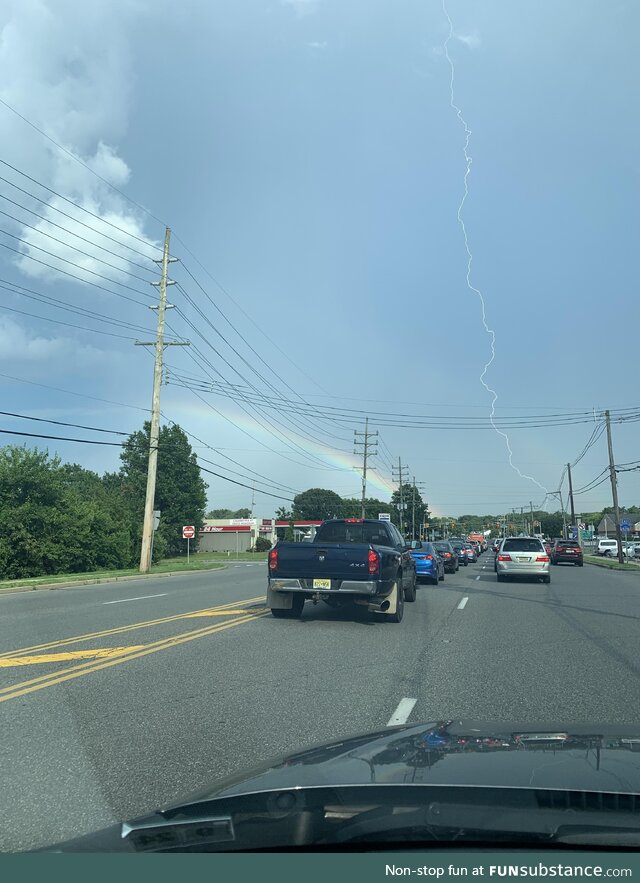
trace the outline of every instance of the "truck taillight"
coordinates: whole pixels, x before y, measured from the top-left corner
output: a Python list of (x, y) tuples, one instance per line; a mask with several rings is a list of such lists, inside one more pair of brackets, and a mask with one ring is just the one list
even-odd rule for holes
[(370, 549), (368, 553), (368, 573), (372, 575), (378, 572), (379, 568), (379, 557), (377, 552), (372, 549)]
[(269, 570), (273, 570), (277, 569), (278, 563), (278, 550), (274, 548), (270, 550), (268, 558), (269, 562)]

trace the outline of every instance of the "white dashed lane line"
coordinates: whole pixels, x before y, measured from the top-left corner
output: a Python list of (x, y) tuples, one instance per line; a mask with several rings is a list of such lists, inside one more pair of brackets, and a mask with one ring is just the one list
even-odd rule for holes
[(464, 596), (466, 597), (463, 597), (459, 604), (457, 605), (457, 609), (462, 611), (465, 607), (468, 601), (468, 596)]
[(157, 594), (145, 596), (137, 596), (139, 597), (120, 599), (111, 601), (103, 602), (102, 601), (103, 605), (107, 605), (127, 602), (130, 601), (135, 601), (166, 596), (169, 593), (164, 593), (160, 594)]
[(393, 714), (389, 720), (386, 726), (392, 726), (404, 724), (407, 720), (417, 702), (417, 698), (410, 698), (406, 697), (401, 700)]

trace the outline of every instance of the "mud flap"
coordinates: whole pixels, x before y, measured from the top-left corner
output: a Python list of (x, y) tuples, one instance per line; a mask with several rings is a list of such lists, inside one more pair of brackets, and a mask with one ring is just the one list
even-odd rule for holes
[(369, 611), (379, 615), (385, 616), (391, 614), (395, 614), (397, 611), (398, 594), (399, 588), (399, 584), (396, 580), (393, 590), (383, 599), (389, 601), (389, 607), (385, 610), (380, 610), (376, 605), (369, 605)]
[(292, 609), (293, 605), (293, 593), (287, 592), (274, 591), (268, 586), (267, 591), (266, 606), (271, 609)]

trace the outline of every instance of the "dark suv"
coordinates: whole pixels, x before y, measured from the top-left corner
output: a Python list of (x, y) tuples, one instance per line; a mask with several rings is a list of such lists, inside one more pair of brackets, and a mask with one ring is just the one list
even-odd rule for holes
[(553, 565), (565, 562), (569, 562), (579, 566), (583, 566), (583, 551), (579, 544), (576, 540), (556, 540), (552, 548), (550, 558)]
[(459, 570), (459, 561), (457, 551), (449, 541), (443, 540), (439, 541), (435, 541), (433, 544), (438, 552), (444, 558), (444, 568), (446, 573), (454, 573)]

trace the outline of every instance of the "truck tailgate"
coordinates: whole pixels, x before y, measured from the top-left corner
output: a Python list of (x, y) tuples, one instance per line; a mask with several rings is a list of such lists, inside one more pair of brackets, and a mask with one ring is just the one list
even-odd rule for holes
[(369, 579), (367, 563), (369, 545), (349, 543), (341, 544), (314, 544), (292, 543), (284, 546), (279, 551), (278, 565), (275, 577), (294, 577), (300, 579), (320, 578), (343, 579)]

